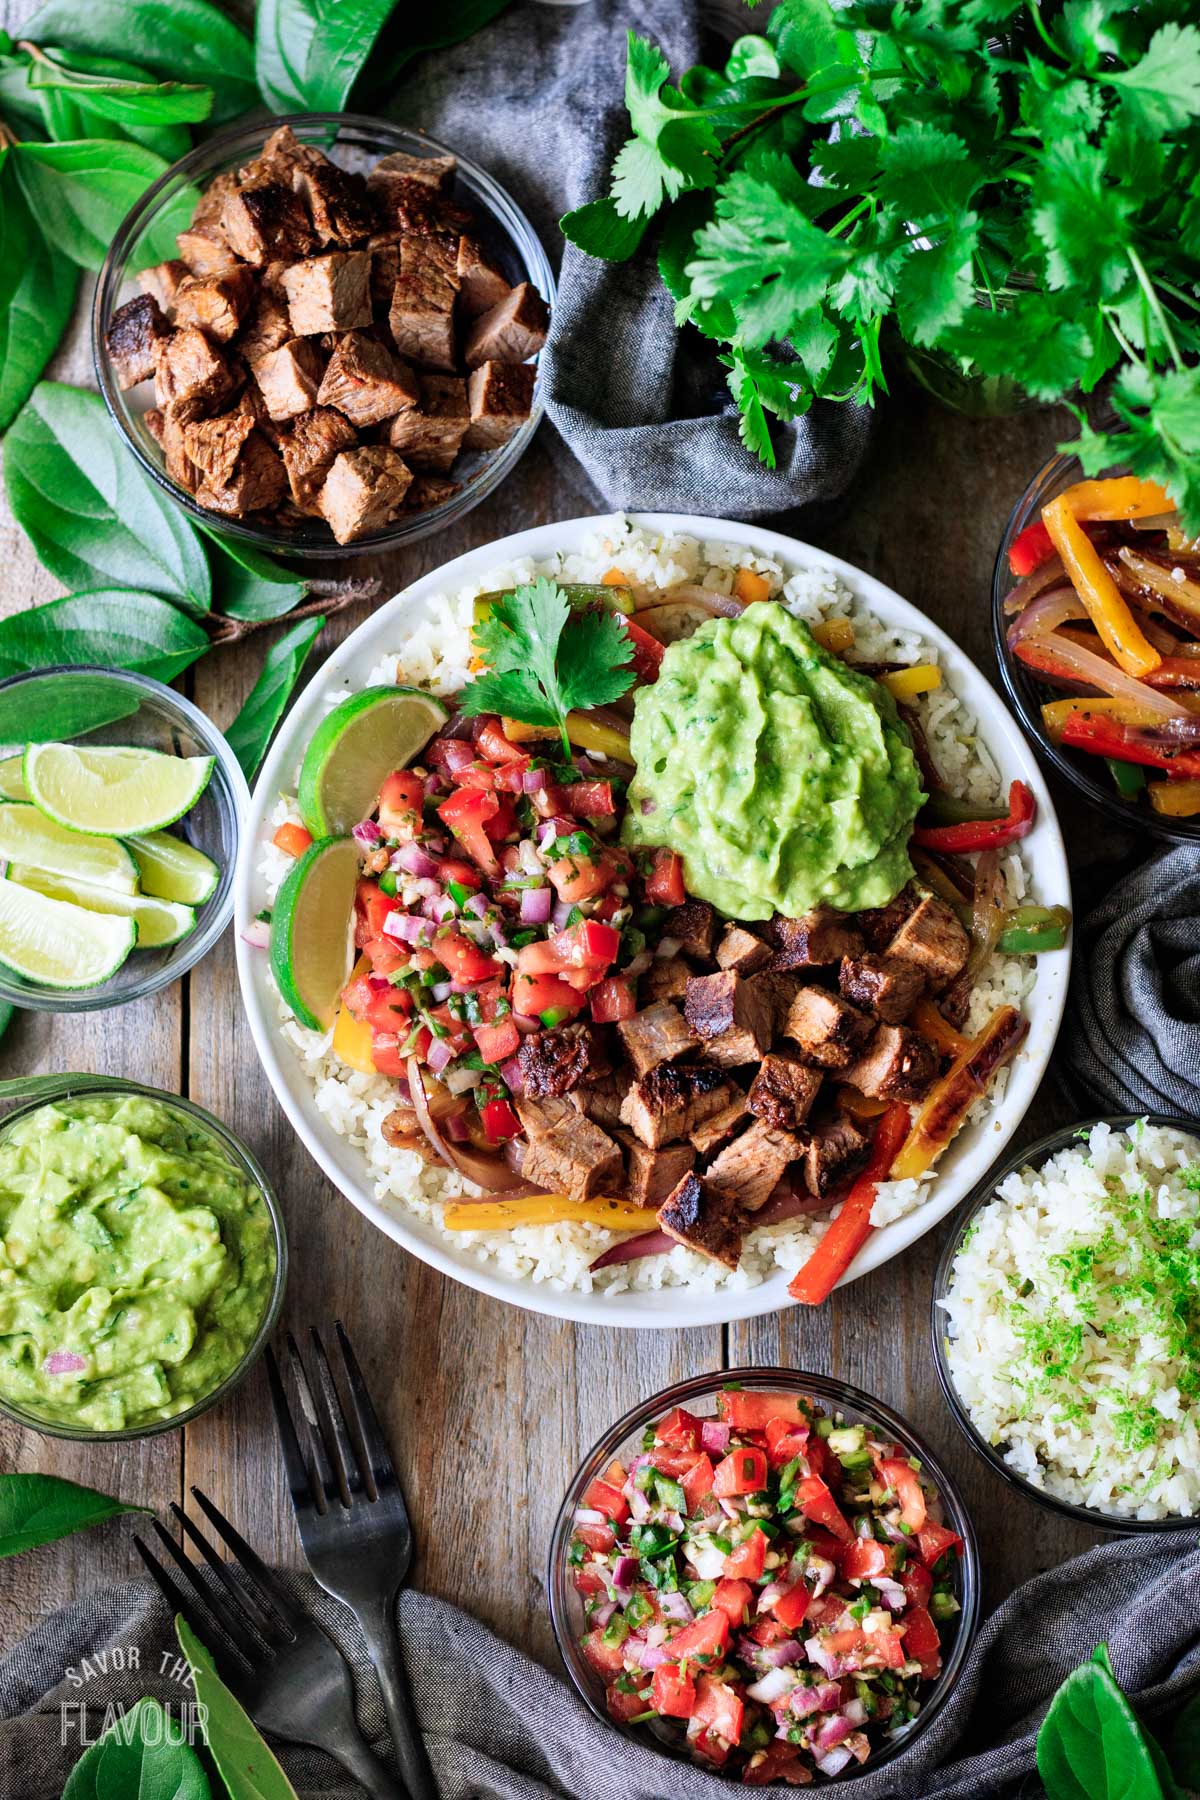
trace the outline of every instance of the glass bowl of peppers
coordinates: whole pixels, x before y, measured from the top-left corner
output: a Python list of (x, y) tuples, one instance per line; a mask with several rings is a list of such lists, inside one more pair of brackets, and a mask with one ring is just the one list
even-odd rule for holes
[(1077, 459), (1058, 455), (1041, 468), (1012, 511), (1000, 546), (993, 575), (993, 628), (1001, 678), (1025, 728), (1054, 768), (1113, 821), (1177, 841), (1200, 841), (1200, 541), (1187, 534), (1169, 494), (1158, 484), (1119, 469), (1087, 480)]

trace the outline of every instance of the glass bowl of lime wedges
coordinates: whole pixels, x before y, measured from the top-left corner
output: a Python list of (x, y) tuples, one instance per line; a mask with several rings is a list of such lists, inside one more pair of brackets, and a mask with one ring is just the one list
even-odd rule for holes
[(190, 701), (150, 677), (102, 666), (47, 668), (0, 681), (0, 1000), (21, 1008), (65, 1012), (103, 1009), (153, 993), (178, 978), (206, 954), (230, 922), (240, 823), (250, 800), (246, 780), (227, 742)]

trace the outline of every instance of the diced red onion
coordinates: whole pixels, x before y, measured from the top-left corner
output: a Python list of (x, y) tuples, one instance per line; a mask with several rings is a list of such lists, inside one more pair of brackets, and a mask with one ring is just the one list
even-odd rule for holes
[(454, 1059), (456, 1052), (447, 1039), (433, 1038), (426, 1056), (426, 1062), (432, 1073), (437, 1074), (446, 1068)]
[(514, 1095), (520, 1096), (524, 1091), (524, 1074), (517, 1056), (513, 1056), (500, 1065), (500, 1073), (507, 1086)]
[(783, 1697), (795, 1683), (795, 1676), (783, 1668), (773, 1668), (746, 1689), (748, 1697), (765, 1705), (771, 1705)]
[(522, 777), (522, 788), (524, 793), (530, 795), (542, 792), (547, 784), (547, 774), (545, 770), (531, 768), (524, 771)]
[(666, 1645), (651, 1646), (635, 1637), (625, 1640), (624, 1651), (626, 1659), (642, 1669), (652, 1670), (671, 1660), (671, 1652)]
[(508, 947), (508, 935), (500, 919), (495, 919), (490, 926), (493, 942), (497, 948), (502, 950)]
[(852, 1759), (852, 1752), (840, 1745), (814, 1758), (817, 1767), (827, 1776), (833, 1777), (841, 1773)]
[(477, 760), (473, 744), (454, 740), (442, 739), (441, 759), (451, 775), (459, 774)]
[(479, 1085), (482, 1079), (482, 1071), (465, 1067), (453, 1066), (446, 1069), (444, 1077), (445, 1084), (451, 1093), (459, 1095)]
[(665, 1617), (681, 1624), (691, 1623), (695, 1616), (694, 1610), (687, 1598), (681, 1591), (660, 1594), (659, 1599), (660, 1609)]
[(617, 1558), (612, 1571), (613, 1586), (619, 1593), (623, 1590), (631, 1591), (638, 1574), (638, 1561), (634, 1556), (622, 1555)]
[(589, 1624), (596, 1629), (603, 1629), (609, 1622), (617, 1611), (617, 1603), (613, 1601), (606, 1601), (589, 1616)]
[(434, 773), (426, 777), (423, 786), (424, 798), (428, 800), (436, 797), (443, 789), (445, 785), (438, 774)]
[(83, 1371), (87, 1366), (86, 1358), (78, 1353), (67, 1351), (54, 1351), (47, 1356), (43, 1364), (43, 1372), (52, 1376), (56, 1376)]
[(646, 1495), (634, 1487), (629, 1495), (629, 1500), (631, 1515), (635, 1523), (645, 1523), (650, 1517), (651, 1507)]
[(826, 1649), (819, 1637), (815, 1636), (805, 1641), (805, 1648), (810, 1661), (832, 1679), (842, 1674), (841, 1659)]
[(649, 815), (653, 813), (657, 810), (657, 802), (650, 798), (642, 798), (640, 801), (640, 810), (643, 815)]
[(812, 1593), (814, 1598), (820, 1597), (832, 1583), (836, 1575), (836, 1565), (827, 1559), (813, 1556), (809, 1561), (809, 1570), (815, 1577)]
[(511, 1016), (519, 1032), (524, 1036), (532, 1035), (542, 1029), (539, 1018), (514, 1013)]
[(580, 1507), (574, 1511), (573, 1519), (576, 1524), (603, 1525), (607, 1522), (604, 1514), (596, 1509)]
[(435, 1005), (441, 1005), (449, 998), (454, 984), (448, 979), (442, 982), (435, 983), (430, 990), (431, 997)]
[(469, 1142), (469, 1134), (465, 1120), (460, 1113), (455, 1112), (448, 1115), (441, 1123), (441, 1127), (446, 1137), (456, 1143)]
[(471, 938), (476, 945), (485, 948), (490, 948), (493, 942), (490, 928), (477, 917), (465, 917), (461, 922), (461, 928), (464, 934)]
[(555, 930), (561, 931), (567, 928), (567, 924), (570, 914), (573, 909), (573, 903), (560, 900), (553, 902), (551, 917), (551, 921)]
[(384, 992), (393, 985), (388, 977), (371, 971), (366, 977), (368, 985), (373, 992), (378, 993)]
[(241, 933), (243, 941), (255, 948), (265, 950), (270, 948), (271, 927), (268, 921), (260, 919), (253, 919)]
[(424, 915), (437, 923), (444, 923), (454, 916), (457, 910), (453, 901), (448, 895), (437, 892), (423, 900), (421, 910)]
[(761, 1653), (763, 1663), (769, 1667), (780, 1668), (804, 1661), (805, 1653), (803, 1644), (793, 1638), (763, 1647)]
[(436, 879), (439, 874), (439, 865), (423, 846), (415, 842), (403, 844), (392, 856), (389, 865), (393, 872), (405, 872), (417, 878), (426, 879)]
[(760, 1615), (771, 1611), (775, 1604), (787, 1590), (785, 1584), (781, 1581), (775, 1580), (768, 1583), (760, 1592), (756, 1607), (756, 1613)]
[(855, 1723), (843, 1711), (834, 1714), (817, 1727), (810, 1739), (814, 1751), (827, 1751), (842, 1743), (855, 1730)]
[(537, 847), (542, 851), (557, 836), (557, 828), (553, 820), (542, 821), (537, 828)]
[(628, 976), (636, 978), (647, 971), (652, 965), (652, 957), (649, 952), (643, 951), (633, 958), (626, 967), (624, 973)]
[(550, 920), (553, 897), (549, 887), (526, 888), (521, 896), (520, 916), (523, 923), (532, 924), (546, 924)]
[(731, 1425), (720, 1421), (707, 1419), (702, 1422), (700, 1440), (703, 1449), (723, 1456), (728, 1453), (731, 1437)]
[(857, 1726), (865, 1723), (868, 1717), (866, 1708), (862, 1701), (856, 1697), (846, 1702), (842, 1708), (843, 1716), (850, 1721), (852, 1725)]
[(718, 1503), (727, 1518), (736, 1520), (740, 1517), (742, 1509), (733, 1499), (720, 1498)]
[(532, 838), (522, 838), (517, 847), (519, 864), (525, 874), (540, 877), (544, 875), (544, 863), (536, 844)]
[(414, 898), (424, 900), (432, 899), (440, 895), (441, 891), (439, 882), (431, 877), (419, 877), (406, 884), (405, 892), (412, 890)]
[(482, 919), (488, 912), (490, 903), (487, 897), (481, 893), (474, 893), (465, 903), (465, 910), (471, 913), (477, 918)]
[(367, 848), (373, 848), (382, 841), (383, 834), (378, 822), (372, 819), (367, 819), (355, 825), (352, 829), (351, 836), (360, 845)]
[(673, 957), (679, 953), (681, 946), (681, 940), (665, 935), (659, 942), (655, 949), (654, 954), (656, 958), (663, 959)]
[(432, 928), (430, 922), (417, 915), (409, 914), (394, 909), (384, 919), (382, 929), (384, 934), (410, 945), (428, 945), (432, 940)]
[(652, 1648), (667, 1642), (668, 1632), (666, 1625), (660, 1622), (647, 1627), (644, 1632), (644, 1641)]
[(425, 837), (425, 847), (431, 855), (440, 856), (445, 854), (447, 847), (447, 841), (443, 836), (429, 835)]
[(898, 1584), (880, 1576), (872, 1578), (872, 1583), (887, 1609), (895, 1614), (903, 1612), (907, 1603), (907, 1597), (903, 1588)]

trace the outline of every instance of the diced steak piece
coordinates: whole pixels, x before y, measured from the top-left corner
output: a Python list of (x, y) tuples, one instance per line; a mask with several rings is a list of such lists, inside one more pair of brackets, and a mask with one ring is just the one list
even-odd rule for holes
[(460, 285), (460, 310), (466, 318), (474, 318), (503, 302), (511, 291), (511, 286), (502, 273), (476, 241), (468, 236), (461, 236), (457, 247), (456, 270)]
[(322, 379), (322, 358), (314, 343), (306, 339), (293, 339), (282, 347), (255, 360), (250, 366), (262, 398), (268, 415), (273, 421), (283, 421), (309, 411), (315, 406)]
[(199, 472), (188, 456), (184, 446), (185, 427), (175, 415), (153, 407), (144, 414), (144, 424), (163, 450), (165, 470), (169, 478), (189, 492), (194, 493), (199, 484)]
[(823, 1197), (864, 1164), (870, 1152), (870, 1140), (848, 1119), (839, 1114), (833, 1121), (818, 1127), (809, 1134), (803, 1158), (805, 1184), (813, 1197)]
[(534, 365), (510, 364), (489, 361), (472, 371), (468, 383), (470, 410), (470, 427), (465, 440), (466, 448), (491, 449), (505, 443), (530, 416), (536, 376)]
[(869, 909), (855, 915), (858, 927), (869, 949), (880, 953), (888, 948), (894, 935), (918, 904), (922, 895), (910, 881), (892, 901), (882, 908)]
[(364, 251), (334, 252), (295, 263), (285, 269), (281, 277), (287, 300), (293, 333), (299, 337), (328, 331), (344, 331), (369, 326), (372, 319), (369, 288), (370, 256)]
[(529, 282), (522, 282), (501, 301), (476, 318), (467, 334), (464, 346), (464, 360), (469, 368), (475, 368), (488, 361), (522, 363), (538, 353), (544, 345), (549, 323), (549, 314), (542, 296)]
[(195, 325), (219, 343), (229, 343), (252, 312), (256, 288), (252, 272), (243, 265), (223, 275), (191, 276), (180, 283), (176, 296), (175, 318), (178, 325)]
[(360, 428), (376, 424), (418, 404), (420, 393), (414, 373), (384, 346), (362, 332), (350, 332), (341, 338), (320, 382), (318, 405), (335, 407)]
[(572, 1104), (587, 1117), (606, 1129), (616, 1128), (621, 1122), (621, 1106), (631, 1086), (631, 1073), (625, 1065), (601, 1077), (582, 1082), (572, 1090), (569, 1097)]
[(933, 894), (924, 896), (904, 920), (887, 946), (889, 957), (901, 958), (919, 968), (934, 992), (948, 984), (962, 970), (970, 955), (970, 938), (952, 908), (943, 900)]
[(800, 976), (786, 972), (779, 972), (769, 967), (747, 978), (766, 999), (770, 1008), (773, 1036), (782, 1032), (793, 1000), (804, 984)]
[(232, 473), (220, 487), (204, 482), (197, 491), (197, 501), (229, 516), (240, 516), (248, 512), (264, 510), (275, 506), (287, 493), (286, 475), (278, 453), (260, 430), (252, 429), (246, 438)]
[(237, 410), (215, 417), (183, 424), (182, 441), (185, 453), (199, 472), (204, 486), (218, 488), (225, 486), (231, 479), (242, 449), (254, 428), (254, 418), (244, 411)]
[(211, 413), (232, 394), (234, 382), (228, 365), (220, 353), (197, 327), (182, 327), (156, 342), (154, 377), (157, 404), (165, 411), (172, 412), (183, 422)]
[(106, 343), (122, 390), (126, 390), (154, 376), (156, 344), (169, 336), (171, 328), (156, 299), (146, 292), (125, 303), (114, 312), (106, 333)]
[(762, 1207), (791, 1163), (803, 1156), (805, 1145), (792, 1131), (776, 1128), (759, 1118), (742, 1134), (724, 1148), (705, 1172), (705, 1184), (727, 1198), (731, 1206), (743, 1213), (753, 1213)]
[(719, 1147), (748, 1115), (746, 1097), (739, 1089), (731, 1089), (732, 1098), (721, 1109), (688, 1132), (689, 1141), (699, 1156), (706, 1157)]
[(453, 308), (457, 290), (457, 277), (449, 276), (432, 256), (423, 258), (414, 256), (407, 235), (401, 244), (401, 268), (392, 291), (388, 317), (389, 327), (398, 352), (421, 365), (453, 371), (456, 365), (456, 355)]
[(137, 278), (142, 291), (155, 299), (162, 310), (168, 317), (172, 316), (177, 289), (189, 272), (187, 265), (178, 259), (171, 259), (140, 271)]
[(682, 954), (707, 961), (712, 955), (716, 927), (715, 912), (710, 903), (702, 900), (689, 900), (679, 906), (672, 908), (665, 914), (661, 927), (661, 937), (676, 941)]
[(783, 970), (828, 966), (840, 962), (843, 957), (856, 955), (864, 948), (854, 915), (841, 913), (822, 905), (795, 919), (776, 914), (769, 927), (776, 951), (772, 967)]
[(893, 1100), (917, 1100), (925, 1093), (937, 1073), (938, 1059), (934, 1047), (917, 1032), (902, 1026), (880, 1024), (866, 1049), (845, 1069), (845, 1081), (870, 1098)]
[(695, 1066), (664, 1063), (633, 1083), (621, 1105), (620, 1118), (643, 1143), (653, 1148), (686, 1135), (703, 1121), (722, 1109), (733, 1097), (734, 1091), (723, 1070), (701, 1064)]
[(655, 958), (647, 971), (639, 979), (639, 993), (643, 1003), (648, 1005), (663, 999), (684, 999), (691, 970), (680, 955), (667, 958)]
[(419, 406), (395, 416), (389, 428), (389, 442), (414, 469), (448, 470), (456, 458), (470, 421), (465, 384), (460, 377), (425, 372), (418, 377)]
[(267, 180), (256, 186), (242, 188), (226, 197), (220, 213), (220, 228), (234, 251), (247, 262), (260, 267), (273, 259), (291, 260), (309, 256), (315, 247), (314, 234), (302, 200), (284, 182)]
[(803, 1059), (825, 1068), (846, 1069), (870, 1036), (874, 1021), (868, 1016), (821, 987), (804, 986), (794, 996), (783, 1026), (784, 1033), (799, 1045)]
[(297, 167), (315, 168), (332, 166), (327, 156), (315, 146), (302, 143), (289, 125), (282, 125), (269, 135), (257, 157), (240, 167), (237, 173), (237, 185), (254, 187), (268, 180), (278, 181), (291, 186), (291, 177)]
[(762, 969), (771, 959), (772, 953), (770, 947), (746, 928), (734, 923), (729, 923), (716, 949), (715, 955), (718, 966), (744, 976), (752, 974)]
[(704, 1053), (711, 1060), (728, 1068), (758, 1060), (770, 1042), (772, 1033), (771, 1009), (768, 998), (750, 981), (729, 969), (712, 975), (691, 977), (687, 985), (685, 1012), (688, 1023), (704, 1042)]
[(658, 1207), (695, 1163), (695, 1152), (689, 1144), (671, 1144), (656, 1150), (648, 1148), (627, 1132), (621, 1131), (615, 1134), (625, 1154), (627, 1174), (627, 1196), (635, 1204), (645, 1207)]
[(422, 511), (442, 504), (461, 491), (461, 484), (449, 480), (442, 475), (426, 471), (416, 473), (405, 497), (404, 511)]
[(301, 512), (313, 516), (320, 516), (319, 492), (338, 452), (352, 447), (357, 439), (354, 429), (342, 414), (331, 408), (317, 408), (296, 418), (290, 433), (280, 446), (293, 501)]
[(597, 1032), (586, 1023), (577, 1023), (535, 1033), (522, 1039), (517, 1058), (524, 1078), (524, 1093), (532, 1098), (564, 1096), (584, 1081), (608, 1074), (611, 1060)]
[(264, 288), (259, 294), (252, 313), (239, 338), (237, 348), (249, 365), (279, 349), (294, 337), (287, 302)]
[(742, 1230), (734, 1208), (726, 1196), (712, 1191), (704, 1180), (689, 1172), (681, 1179), (661, 1206), (657, 1215), (659, 1224), (665, 1232), (687, 1247), (710, 1257), (732, 1270), (738, 1267), (742, 1241)]
[(451, 190), (457, 167), (456, 157), (446, 154), (434, 154), (422, 157), (402, 152), (394, 152), (382, 158), (372, 167), (367, 176), (367, 188), (377, 193), (390, 191), (396, 184), (414, 182), (430, 189), (436, 193), (447, 193)]
[(748, 1097), (749, 1110), (757, 1117), (780, 1130), (794, 1130), (805, 1121), (823, 1081), (820, 1072), (785, 1053), (773, 1053), (763, 1058), (760, 1068), (751, 1085)]
[(292, 190), (305, 202), (317, 242), (347, 249), (369, 236), (373, 228), (374, 220), (362, 177), (346, 172), (322, 158), (319, 163), (298, 162), (291, 171)]
[(522, 1177), (549, 1191), (560, 1191), (576, 1202), (598, 1194), (620, 1195), (624, 1184), (624, 1169), (619, 1145), (590, 1120), (563, 1101), (563, 1110), (550, 1113), (524, 1099), (518, 1099), (515, 1104), (528, 1138), (522, 1165)]
[(459, 281), (457, 270), (457, 236), (447, 233), (400, 232), (400, 270), (401, 274), (420, 277), (438, 276), (457, 298)]
[(400, 273), (401, 241), (404, 234), (397, 230), (373, 235), (368, 241), (368, 250), (371, 256), (370, 289), (371, 303), (375, 313), (385, 315), (390, 307), (392, 293)]
[(378, 218), (386, 227), (419, 233), (460, 233), (473, 223), (471, 215), (454, 201), (452, 195), (416, 178), (401, 177), (382, 184), (368, 182)]
[(337, 542), (346, 543), (381, 528), (400, 510), (413, 475), (397, 453), (382, 445), (364, 445), (341, 452), (336, 458), (320, 491), (319, 503), (321, 514), (329, 525)]
[(225, 200), (239, 188), (239, 175), (231, 171), (225, 171), (217, 175), (202, 192), (193, 212), (191, 221), (192, 227), (204, 227), (218, 224)]
[(178, 234), (176, 240), (180, 259), (191, 273), (198, 276), (220, 276), (232, 273), (243, 265), (215, 219), (209, 222), (194, 224)]
[(661, 1064), (674, 1061), (697, 1047), (698, 1041), (693, 1030), (676, 1007), (668, 1001), (660, 1001), (619, 1022), (617, 1028), (624, 1049), (638, 1076), (643, 1076)]
[(914, 963), (892, 955), (867, 952), (860, 957), (843, 959), (839, 973), (840, 990), (846, 999), (888, 1023), (900, 1023), (908, 1016), (925, 988), (924, 972)]

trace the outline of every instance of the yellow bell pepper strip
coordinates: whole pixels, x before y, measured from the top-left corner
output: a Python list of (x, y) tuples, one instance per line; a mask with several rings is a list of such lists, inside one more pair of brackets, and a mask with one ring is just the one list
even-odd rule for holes
[[(356, 1019), (343, 1001), (338, 1006), (331, 1045), (333, 1052), (341, 1061), (357, 1071), (370, 1074), (377, 1072), (371, 1049), (371, 1028), (368, 1022)], [(367, 972), (371, 966), (368, 959), (364, 956), (358, 959), (351, 972), (351, 981)]]
[(942, 678), (940, 667), (932, 664), (918, 664), (901, 670), (885, 673), (879, 680), (896, 701), (905, 701), (941, 686)]
[(999, 819), (982, 819), (939, 826), (917, 826), (912, 833), (911, 842), (924, 849), (963, 854), (1003, 847), (1024, 837), (1032, 828), (1036, 814), (1036, 799), (1024, 781), (1016, 780), (1010, 785), (1007, 816)]
[[(630, 751), (628, 734), (591, 717), (586, 712), (574, 711), (567, 714), (566, 722), (569, 739), (577, 748), (589, 750), (632, 766), (634, 761)], [(502, 727), (506, 736), (514, 743), (528, 742), (544, 738), (559, 741), (558, 728), (531, 725), (503, 716)]]
[(810, 628), (813, 637), (821, 646), (832, 654), (840, 655), (854, 646), (855, 636), (853, 624), (848, 618), (837, 617), (814, 623)]
[(769, 598), (770, 584), (766, 577), (748, 568), (740, 568), (735, 577), (733, 585), (733, 594), (745, 605), (763, 601)]
[(941, 1056), (958, 1057), (968, 1046), (970, 1041), (955, 1029), (943, 1015), (929, 996), (922, 996), (915, 1005), (912, 1015), (912, 1023), (920, 1034), (937, 1049)]
[(854, 1119), (869, 1122), (881, 1116), (886, 1111), (888, 1102), (867, 1096), (857, 1088), (847, 1084), (838, 1086), (835, 1096), (837, 1107)]
[(1078, 716), (1086, 717), (1092, 715), (1120, 723), (1136, 725), (1153, 725), (1160, 720), (1152, 707), (1141, 707), (1123, 698), (1076, 696), (1043, 704), (1041, 712), (1047, 736), (1052, 743), (1061, 744), (1063, 730), (1069, 719)]
[(1193, 817), (1200, 812), (1200, 778), (1174, 781), (1156, 781), (1148, 783), (1146, 791), (1151, 805), (1160, 815), (1172, 817)]
[(1077, 519), (1091, 521), (1113, 521), (1140, 518), (1153, 518), (1176, 511), (1175, 503), (1163, 488), (1156, 483), (1131, 475), (1097, 480), (1085, 480), (1070, 486), (1058, 499), (1065, 503)]
[(511, 1230), (521, 1226), (581, 1222), (621, 1231), (642, 1232), (655, 1227), (658, 1219), (654, 1209), (637, 1206), (626, 1199), (601, 1197), (576, 1202), (561, 1194), (547, 1194), (506, 1201), (448, 1204), (442, 1222), (447, 1229), (459, 1231), (488, 1230)]
[(1162, 658), (1143, 633), (1127, 603), (1064, 495), (1043, 507), (1043, 520), (1067, 573), (1106, 648), (1124, 671), (1133, 676), (1142, 677), (1157, 667)]
[(788, 1285), (789, 1296), (803, 1304), (818, 1305), (828, 1297), (871, 1233), (871, 1213), (879, 1182), (889, 1178), (897, 1151), (905, 1141), (910, 1122), (909, 1108), (899, 1103), (891, 1103), (880, 1120), (872, 1143), (869, 1161), (851, 1188), (836, 1219), (831, 1223), (816, 1248)]
[(972, 1104), (986, 1092), (998, 1069), (1011, 1058), (1028, 1033), (1028, 1021), (1012, 1006), (998, 1007), (976, 1039), (969, 1040), (944, 1076), (934, 1085), (918, 1112), (909, 1135), (891, 1167), (890, 1180), (916, 1179), (926, 1174), (946, 1148), (962, 1124)]

